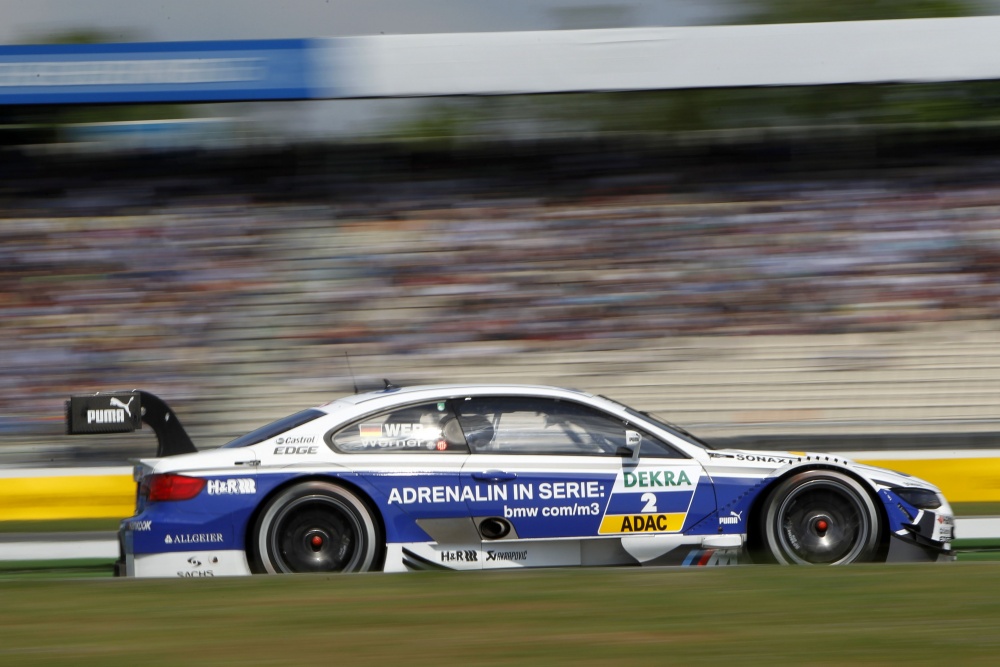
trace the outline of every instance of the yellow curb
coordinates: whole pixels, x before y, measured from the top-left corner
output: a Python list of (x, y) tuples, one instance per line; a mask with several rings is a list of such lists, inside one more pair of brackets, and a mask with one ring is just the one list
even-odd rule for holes
[(1000, 502), (1000, 458), (975, 458), (943, 459), (867, 459), (857, 461), (866, 465), (881, 467), (919, 477), (939, 487), (947, 500), (951, 503), (966, 502)]
[(0, 479), (0, 521), (21, 521), (99, 518), (124, 518), (134, 514), (136, 484), (129, 475), (97, 475), (91, 476), (25, 477)]
[[(0, 521), (22, 521), (127, 517), (133, 514), (135, 503), (135, 483), (129, 475), (66, 475), (62, 476), (14, 477), (0, 479)], [(1000, 502), (1000, 458), (984, 458), (932, 459), (859, 459), (858, 463), (885, 468), (922, 478), (938, 486), (950, 502)]]

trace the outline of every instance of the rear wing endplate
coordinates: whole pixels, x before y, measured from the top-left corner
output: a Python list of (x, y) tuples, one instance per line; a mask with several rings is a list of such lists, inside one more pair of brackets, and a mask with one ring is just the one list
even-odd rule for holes
[(66, 403), (67, 434), (127, 433), (141, 429), (143, 423), (149, 425), (156, 435), (158, 444), (156, 457), (164, 457), (187, 453), (193, 453), (197, 450), (187, 433), (166, 402), (151, 393), (139, 390), (125, 391), (101, 392), (92, 395), (72, 396)]

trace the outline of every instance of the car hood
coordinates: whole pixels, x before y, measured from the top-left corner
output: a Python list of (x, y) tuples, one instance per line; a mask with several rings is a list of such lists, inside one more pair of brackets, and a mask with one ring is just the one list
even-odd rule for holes
[(851, 461), (849, 467), (856, 472), (866, 477), (880, 486), (897, 487), (923, 488), (940, 493), (940, 489), (932, 483), (905, 473), (858, 463)]
[(938, 488), (925, 480), (892, 470), (858, 463), (853, 460), (834, 453), (726, 449), (709, 451), (709, 469), (716, 472), (753, 472), (765, 474), (782, 472), (786, 469), (799, 465), (818, 464), (847, 469), (865, 478), (877, 486), (891, 487), (895, 486), (924, 488), (940, 492)]
[(757, 470), (770, 470), (797, 463), (811, 454), (798, 452), (729, 449), (709, 450), (710, 465), (716, 467), (747, 468)]

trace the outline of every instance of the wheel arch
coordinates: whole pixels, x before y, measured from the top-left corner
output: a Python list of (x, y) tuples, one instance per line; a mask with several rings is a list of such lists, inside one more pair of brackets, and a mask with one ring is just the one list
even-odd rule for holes
[(386, 526), (381, 512), (369, 493), (360, 486), (349, 479), (332, 475), (314, 473), (295, 477), (277, 485), (262, 498), (248, 518), (244, 535), (244, 549), (249, 563), (254, 574), (261, 574), (254, 565), (256, 561), (255, 528), (260, 517), (273, 499), (287, 489), (309, 482), (324, 482), (340, 487), (356, 495), (373, 517), (378, 531), (379, 545), (375, 562), (372, 567), (372, 571), (380, 571), (384, 566), (386, 554)]
[(873, 488), (870, 481), (856, 472), (844, 466), (826, 463), (805, 463), (791, 468), (771, 479), (755, 498), (749, 508), (747, 524), (747, 547), (754, 562), (774, 563), (768, 553), (764, 543), (764, 514), (769, 500), (776, 487), (786, 480), (804, 472), (821, 471), (835, 472), (850, 478), (860, 484), (871, 500), (879, 515), (881, 529), (879, 537), (879, 546), (875, 556), (876, 562), (884, 562), (888, 553), (890, 537), (888, 527), (888, 516), (884, 503)]

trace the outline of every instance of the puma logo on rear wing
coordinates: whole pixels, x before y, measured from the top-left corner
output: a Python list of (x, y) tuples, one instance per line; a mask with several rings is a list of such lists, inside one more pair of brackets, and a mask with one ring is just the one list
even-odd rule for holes
[(171, 408), (160, 398), (148, 392), (137, 390), (99, 393), (72, 397), (66, 403), (66, 415), (67, 433), (75, 434), (126, 433), (141, 429), (144, 423), (150, 426), (156, 435), (158, 446), (156, 455), (160, 457), (195, 452), (196, 448)]
[(131, 432), (141, 428), (141, 415), (140, 404), (138, 394), (130, 392), (114, 392), (112, 393), (102, 393), (86, 396), (73, 396), (68, 403), (67, 425), (69, 434)]
[(112, 397), (109, 402), (109, 405), (120, 408), (131, 418), (132, 414), (129, 407), (133, 400), (134, 400), (135, 396), (130, 396), (128, 403), (124, 403), (117, 397)]

